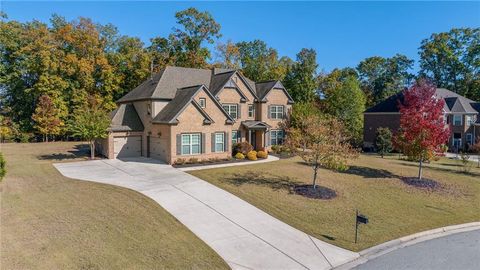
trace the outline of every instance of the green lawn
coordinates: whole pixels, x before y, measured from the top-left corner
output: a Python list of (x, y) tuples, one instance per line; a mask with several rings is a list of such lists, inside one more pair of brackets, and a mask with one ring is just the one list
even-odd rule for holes
[(65, 178), (52, 166), (52, 162), (79, 160), (85, 157), (84, 145), (80, 145), (80, 150), (75, 148), (76, 143), (2, 144), (0, 149), (6, 157), (8, 169), (7, 175), (0, 184), (1, 194), (1, 259), (0, 264), (2, 269), (228, 269), (226, 263), (212, 250), (155, 202), (136, 192), (122, 188), (89, 182), (78, 181)]
[[(319, 184), (335, 190), (338, 196), (330, 201), (311, 199), (289, 193), (293, 185), (304, 183), (310, 183), (313, 172), (310, 167), (303, 164), (299, 158), (284, 159), (276, 162), (254, 165), (197, 171), (191, 173), (236, 195), (285, 222), (317, 238), (348, 249), (358, 251), (386, 241), (417, 232), (444, 226), (480, 220), (480, 169), (474, 167), (468, 174), (460, 172), (459, 162), (445, 158), (427, 165), (424, 171), (424, 177), (435, 179), (444, 186), (440, 191), (429, 192), (404, 184), (398, 177), (417, 175), (417, 164), (399, 159), (393, 155), (384, 159), (371, 155), (361, 155), (359, 159), (352, 162), (350, 170), (342, 173), (333, 172), (328, 170), (319, 170)], [(355, 208), (370, 218), (370, 224), (361, 226), (360, 231), (359, 243), (354, 245)]]

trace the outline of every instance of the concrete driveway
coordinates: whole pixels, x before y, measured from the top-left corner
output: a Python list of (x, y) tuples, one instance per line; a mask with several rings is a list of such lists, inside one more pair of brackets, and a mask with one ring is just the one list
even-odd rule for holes
[(120, 186), (135, 190), (153, 199), (169, 212), (207, 244), (211, 247), (234, 269), (328, 269), (342, 264), (359, 256), (358, 254), (329, 244), (314, 238), (282, 222), (233, 195), (198, 178), (155, 160), (143, 158), (125, 160), (101, 160), (53, 164), (64, 175), (70, 178), (97, 182)]

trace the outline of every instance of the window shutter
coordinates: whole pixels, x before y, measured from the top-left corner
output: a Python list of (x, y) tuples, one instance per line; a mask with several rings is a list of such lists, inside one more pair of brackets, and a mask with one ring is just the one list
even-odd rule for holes
[(176, 137), (176, 153), (177, 155), (181, 155), (181, 134), (177, 134)]
[(211, 152), (214, 153), (215, 151), (215, 133), (211, 133)]
[(237, 104), (237, 119), (241, 119), (242, 118), (241, 113), (241, 104)]
[(203, 154), (205, 153), (206, 141), (206, 135), (207, 134), (203, 133), (201, 135), (201, 153)]
[(285, 119), (286, 117), (286, 106), (285, 105), (281, 106), (283, 107), (283, 114), (282, 118)]
[(225, 132), (224, 135), (224, 152), (228, 152), (229, 150), (230, 141), (229, 137), (229, 133), (227, 132)]
[(266, 139), (265, 145), (266, 147), (270, 146), (270, 131), (267, 131), (265, 135), (265, 141)]
[(270, 119), (271, 117), (271, 105), (268, 105), (267, 118)]

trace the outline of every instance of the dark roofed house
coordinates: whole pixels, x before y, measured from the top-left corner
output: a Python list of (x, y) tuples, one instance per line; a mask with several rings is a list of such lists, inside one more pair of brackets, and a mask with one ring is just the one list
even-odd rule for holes
[(100, 151), (109, 158), (117, 158), (137, 156), (144, 156), (159, 159), (172, 164), (178, 159), (205, 159), (230, 157), (233, 143), (246, 141), (253, 145), (255, 149), (268, 149), (273, 144), (282, 143), (284, 134), (280, 124), (294, 102), (280, 81), (273, 81), (254, 83), (237, 70), (225, 69), (199, 69), (168, 66), (139, 85), (117, 101), (118, 107), (111, 115), (112, 120), (108, 138), (98, 142)]
[[(451, 151), (456, 151), (460, 149), (465, 149), (472, 144), (480, 137), (480, 103), (469, 99), (462, 96), (449, 90), (441, 88), (437, 88), (435, 94), (437, 98), (442, 98), (445, 102), (444, 111), (446, 123), (450, 125), (451, 135), (448, 143)], [(398, 103), (403, 101), (403, 93), (401, 92), (390, 97), (376, 105), (368, 109), (364, 113), (364, 148), (369, 149), (374, 148), (377, 127), (389, 127), (393, 132), (397, 131), (400, 125), (400, 116)]]

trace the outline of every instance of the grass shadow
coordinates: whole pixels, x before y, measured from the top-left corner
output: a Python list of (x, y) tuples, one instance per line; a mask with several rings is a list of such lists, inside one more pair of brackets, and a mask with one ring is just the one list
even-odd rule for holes
[(341, 172), (344, 173), (361, 176), (365, 178), (371, 179), (380, 178), (397, 178), (401, 177), (387, 170), (381, 169), (377, 169), (368, 167), (360, 166), (350, 166), (348, 170)]
[[(464, 171), (460, 169), (462, 166), (458, 167), (459, 169), (452, 169), (446, 168), (436, 167), (429, 165), (424, 165), (424, 168), (428, 168), (429, 169), (441, 172), (456, 173), (464, 174), (464, 175), (476, 177), (480, 177), (480, 173)], [(399, 164), (412, 167), (417, 167), (418, 169), (418, 163), (416, 164), (412, 164), (403, 162)]]
[(89, 157), (90, 152), (90, 148), (89, 145), (85, 144), (79, 144), (74, 146), (74, 150), (66, 151), (69, 153), (56, 153), (48, 154), (37, 156), (38, 159), (43, 160), (64, 160), (81, 158), (85, 157)]
[(281, 189), (290, 190), (301, 183), (288, 176), (274, 176), (262, 174), (252, 171), (248, 171), (244, 173), (237, 173), (232, 176), (223, 180), (229, 183), (236, 186), (241, 186), (246, 184), (250, 184), (268, 187), (274, 190), (279, 190)]

